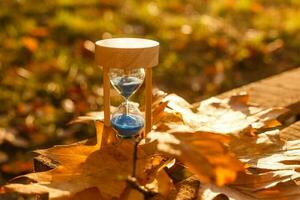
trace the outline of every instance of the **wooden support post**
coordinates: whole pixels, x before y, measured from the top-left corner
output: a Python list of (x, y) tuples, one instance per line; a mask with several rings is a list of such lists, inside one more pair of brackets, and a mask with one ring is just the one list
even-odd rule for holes
[(109, 72), (109, 68), (107, 67), (103, 67), (103, 84), (104, 106), (104, 123), (106, 127), (109, 127), (110, 125), (110, 87)]
[(148, 133), (151, 131), (152, 125), (152, 112), (151, 108), (152, 104), (152, 68), (146, 68), (146, 75), (145, 82), (146, 86), (145, 97), (145, 129), (143, 137), (146, 137), (147, 133)]

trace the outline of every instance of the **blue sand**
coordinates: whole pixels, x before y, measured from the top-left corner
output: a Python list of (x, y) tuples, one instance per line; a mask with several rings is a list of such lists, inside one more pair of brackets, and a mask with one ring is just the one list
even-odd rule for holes
[(122, 114), (117, 116), (116, 116), (111, 119), (112, 124), (113, 128), (117, 131), (119, 136), (125, 138), (129, 138), (139, 133), (139, 131), (143, 128), (144, 124), (144, 120), (143, 117), (136, 115), (129, 115)]
[(114, 86), (122, 93), (120, 94), (126, 98), (130, 97), (133, 93), (133, 92), (137, 90), (140, 85), (141, 85), (143, 81), (135, 77), (126, 76), (122, 77), (117, 77), (111, 80), (113, 81)]

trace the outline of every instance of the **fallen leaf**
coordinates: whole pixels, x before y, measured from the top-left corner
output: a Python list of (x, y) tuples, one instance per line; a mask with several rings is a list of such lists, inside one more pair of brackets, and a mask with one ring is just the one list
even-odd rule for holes
[(231, 152), (234, 152), (241, 161), (249, 167), (246, 173), (239, 173), (235, 181), (224, 188), (220, 188), (215, 185), (203, 186), (200, 193), (207, 199), (205, 195), (222, 195), (227, 198), (235, 200), (248, 198), (253, 199), (272, 199), (281, 200), (290, 199), (295, 200), (300, 198), (299, 185), (300, 171), (300, 159), (299, 155), (300, 145), (299, 139), (295, 138), (294, 134), (290, 141), (287, 135), (282, 140), (279, 130), (273, 130), (271, 131), (262, 132), (256, 135), (250, 135), (240, 134), (232, 139), (229, 146)]
[(25, 48), (27, 48), (29, 51), (34, 52), (36, 51), (38, 47), (38, 43), (37, 39), (36, 39), (33, 37), (29, 37), (25, 36), (27, 37), (22, 37), (21, 41)]
[(161, 152), (177, 158), (187, 166), (189, 170), (197, 175), (202, 182), (209, 182), (214, 181), (219, 185), (223, 185), (234, 181), (238, 172), (243, 170), (243, 166), (227, 149), (225, 145), (229, 143), (230, 139), (229, 137), (224, 135), (200, 131), (194, 132), (185, 127), (187, 129), (176, 127), (179, 129), (171, 129), (167, 132), (150, 132), (147, 137), (154, 142), (156, 141), (156, 148)]
[[(48, 149), (35, 151), (39, 154), (59, 163), (57, 167), (49, 171), (33, 173), (22, 176), (28, 178), (35, 182), (28, 184), (9, 184), (5, 186), (5, 190), (27, 194), (40, 194), (49, 193), (49, 199), (64, 199), (72, 197), (76, 194), (91, 188), (97, 188), (101, 194), (102, 198), (105, 199), (118, 198), (126, 187), (126, 180), (129, 175), (131, 175), (132, 169), (133, 149), (134, 145), (132, 140), (120, 140), (116, 143), (107, 143), (101, 146), (97, 145), (88, 145), (85, 143), (77, 143), (73, 145), (58, 146)], [(154, 180), (148, 176), (153, 176), (156, 172), (152, 170), (150, 174), (147, 173), (152, 162), (152, 156), (148, 157), (139, 149), (137, 164), (137, 178), (140, 183), (146, 184), (150, 180)], [(96, 122), (100, 124), (97, 130), (99, 136), (104, 134), (98, 131), (110, 131), (110, 128), (103, 128), (103, 122)]]
[(279, 183), (272, 187), (265, 189), (261, 189), (257, 188), (247, 189), (240, 187), (234, 187), (230, 186), (220, 187), (213, 184), (202, 184), (199, 190), (199, 199), (208, 200), (228, 199), (231, 200), (255, 200), (259, 199), (266, 200), (298, 200), (300, 197), (300, 193), (299, 186), (291, 181)]
[[(288, 110), (281, 108), (266, 108), (248, 103), (249, 97), (246, 93), (234, 95), (226, 99), (211, 98), (199, 103), (191, 104), (174, 94), (168, 95), (162, 93), (155, 98), (152, 108), (154, 125), (153, 129), (138, 147), (137, 174), (136, 180), (141, 185), (160, 194), (156, 197), (166, 198), (173, 187), (172, 181), (162, 169), (167, 167), (175, 157), (178, 163), (183, 163), (184, 167), (197, 176), (201, 182), (199, 197), (206, 199), (276, 199), (280, 200), (300, 197), (296, 186), (300, 183), (299, 168), (299, 150), (300, 143), (296, 140), (285, 141), (281, 138), (278, 130), (268, 130), (281, 124), (277, 118)], [(36, 151), (41, 155), (59, 163), (57, 167), (49, 171), (23, 175), (36, 182), (28, 184), (8, 184), (3, 188), (7, 191), (15, 191), (27, 194), (40, 194), (49, 193), (50, 199), (83, 198), (89, 194), (91, 199), (98, 197), (103, 200), (115, 198), (128, 199), (132, 198), (139, 199), (140, 195), (127, 186), (126, 181), (132, 170), (133, 143), (129, 140), (120, 141), (115, 136), (113, 129), (103, 127), (103, 113), (94, 112), (72, 122), (80, 122), (95, 121), (97, 132), (97, 142), (94, 146), (87, 143), (78, 143), (73, 145), (59, 146), (44, 150)]]
[(199, 193), (199, 200), (226, 200), (224, 199), (233, 200), (254, 200), (254, 198), (252, 198), (244, 194), (239, 193), (237, 190), (226, 187), (221, 187), (211, 184), (203, 184), (200, 186)]
[(267, 128), (271, 128), (280, 124), (276, 119), (288, 111), (287, 109), (281, 108), (265, 108), (255, 105), (251, 105), (248, 101), (248, 94), (243, 93), (234, 95), (226, 99), (221, 99), (214, 97), (210, 98), (199, 103), (196, 103), (192, 105), (187, 102), (182, 98), (174, 94), (170, 94), (162, 100), (168, 102), (168, 107), (172, 110), (181, 114), (184, 124), (197, 131), (202, 131), (213, 132), (223, 134), (230, 134), (239, 133), (245, 131), (250, 133)]

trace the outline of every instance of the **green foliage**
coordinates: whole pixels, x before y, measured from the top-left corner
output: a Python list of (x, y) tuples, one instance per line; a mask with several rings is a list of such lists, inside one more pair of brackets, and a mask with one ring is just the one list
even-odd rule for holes
[[(13, 130), (15, 134), (29, 142), (27, 147), (17, 147), (13, 152), (10, 144), (3, 144), (0, 153), (11, 155), (2, 161), (1, 171), (9, 165), (19, 155), (38, 146), (49, 146), (55, 143), (67, 143), (92, 135), (94, 131), (82, 126), (65, 126), (68, 121), (89, 111), (100, 110), (102, 105), (101, 70), (96, 67), (93, 60), (93, 42), (102, 38), (117, 37), (143, 37), (158, 40), (161, 44), (161, 56), (160, 65), (154, 70), (154, 81), (160, 88), (170, 92), (175, 92), (188, 98), (192, 101), (201, 99), (284, 70), (299, 64), (300, 28), (299, 14), (300, 4), (298, 0), (278, 0), (274, 1), (258, 0), (213, 0), (209, 1), (201, 0), (141, 0), (52, 0), (1, 0), (0, 5), (0, 83), (0, 127)], [(11, 170), (6, 170), (5, 174), (10, 174)]]

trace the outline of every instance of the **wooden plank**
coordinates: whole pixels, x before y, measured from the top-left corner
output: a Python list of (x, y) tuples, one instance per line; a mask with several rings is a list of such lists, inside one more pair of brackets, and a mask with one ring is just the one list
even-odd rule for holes
[(200, 182), (196, 176), (192, 176), (186, 179), (181, 182), (179, 182), (176, 186), (177, 190), (177, 194), (175, 196), (174, 200), (194, 200), (198, 198), (198, 194), (200, 185)]
[(229, 91), (219, 95), (219, 97), (223, 98), (231, 96), (233, 93), (237, 93), (243, 91), (249, 92), (250, 98), (250, 102), (263, 106), (268, 107), (283, 107), (291, 109), (291, 115), (296, 115), (300, 114), (300, 67), (265, 79), (252, 83), (246, 85)]
[(300, 138), (300, 121), (297, 121), (297, 122), (281, 130), (280, 135), (281, 138), (286, 140), (288, 141), (295, 140), (299, 140)]

